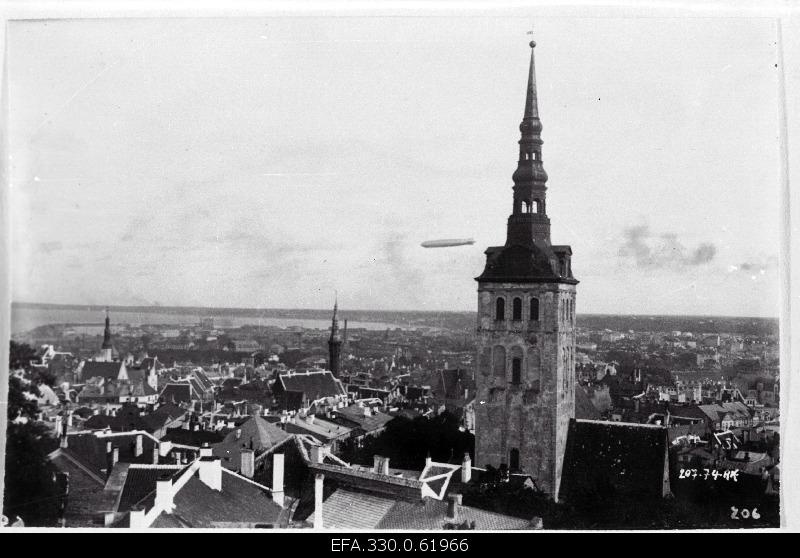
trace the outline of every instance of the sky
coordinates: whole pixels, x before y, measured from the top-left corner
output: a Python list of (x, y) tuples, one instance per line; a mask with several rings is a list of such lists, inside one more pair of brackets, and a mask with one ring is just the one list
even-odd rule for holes
[[(55, 20), (8, 23), (9, 120), (12, 300), (24, 302), (289, 308), (329, 308), (338, 292), (340, 308), (402, 310), (475, 310), (485, 248), (504, 244), (525, 94), (531, 27), (535, 37), (538, 92), (553, 244), (571, 244), (579, 313), (776, 316), (778, 311), (778, 163), (774, 29), (770, 20), (433, 17)], [(438, 238), (475, 238), (474, 245), (425, 249), (420, 243)]]

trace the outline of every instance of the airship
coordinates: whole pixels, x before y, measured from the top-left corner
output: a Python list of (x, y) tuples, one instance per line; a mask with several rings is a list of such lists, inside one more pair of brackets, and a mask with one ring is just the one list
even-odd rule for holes
[(449, 239), (431, 240), (420, 243), (423, 248), (434, 248), (451, 247), (467, 245), (471, 245), (475, 243), (474, 239), (468, 238), (470, 239)]

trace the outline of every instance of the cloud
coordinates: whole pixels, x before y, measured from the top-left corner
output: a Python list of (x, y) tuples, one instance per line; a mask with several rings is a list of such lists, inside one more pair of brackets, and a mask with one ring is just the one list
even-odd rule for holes
[(623, 233), (624, 242), (618, 251), (618, 256), (623, 259), (633, 261), (636, 266), (642, 269), (669, 269), (678, 270), (688, 267), (697, 266), (709, 263), (716, 257), (717, 247), (712, 243), (705, 242), (690, 250), (686, 248), (675, 233), (663, 233), (657, 236), (651, 232), (647, 224), (626, 228)]

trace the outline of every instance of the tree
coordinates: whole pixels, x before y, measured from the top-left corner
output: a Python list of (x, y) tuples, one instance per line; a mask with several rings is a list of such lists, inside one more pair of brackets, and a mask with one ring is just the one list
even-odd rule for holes
[[(55, 483), (55, 469), (47, 458), (47, 452), (55, 447), (56, 443), (46, 426), (35, 421), (38, 410), (37, 402), (26, 397), (25, 392), (39, 391), (34, 384), (26, 385), (17, 377), (11, 376), (9, 380), (9, 392), (7, 413), (8, 421), (6, 445), (5, 486), (3, 505), (3, 514), (10, 518), (20, 516), (27, 526), (46, 526), (55, 525), (58, 515), (59, 496)], [(10, 369), (28, 368), (34, 350), (27, 345), (11, 342)], [(27, 422), (13, 422), (19, 418)]]

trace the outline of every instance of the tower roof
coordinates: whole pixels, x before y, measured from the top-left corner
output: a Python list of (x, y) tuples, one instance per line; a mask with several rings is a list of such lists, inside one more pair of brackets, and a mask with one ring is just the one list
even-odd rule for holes
[(549, 282), (578, 283), (572, 275), (570, 263), (571, 249), (567, 246), (552, 246), (550, 240), (550, 221), (546, 211), (546, 184), (548, 177), (542, 162), (542, 125), (539, 117), (534, 48), (537, 44), (533, 40), (529, 44), (531, 48), (524, 112), (520, 126), (519, 155), (518, 164), (513, 176), (513, 211), (508, 220), (506, 246), (489, 248), (486, 252), (487, 257), (486, 266), (478, 281)]

